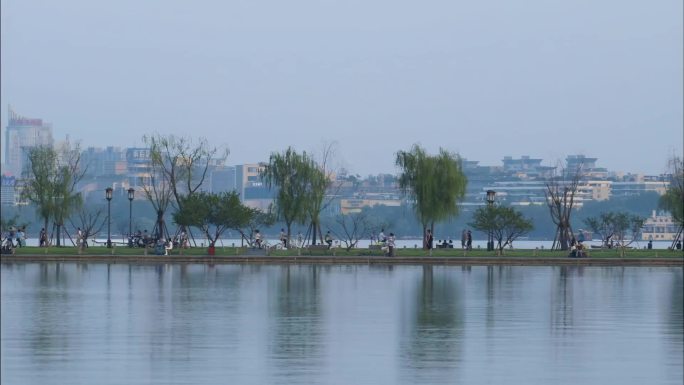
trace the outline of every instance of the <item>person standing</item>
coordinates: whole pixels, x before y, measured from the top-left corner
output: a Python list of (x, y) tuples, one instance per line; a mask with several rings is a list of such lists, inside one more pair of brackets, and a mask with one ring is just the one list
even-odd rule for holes
[(77, 239), (77, 247), (81, 247), (83, 244), (83, 234), (82, 230), (78, 226), (76, 235)]
[(283, 227), (282, 229), (281, 227), (280, 237), (281, 238), (279, 238), (282, 244), (285, 249), (288, 247), (287, 244), (287, 238), (286, 234)]
[(467, 233), (466, 238), (467, 236), (467, 245), (466, 243), (467, 250), (472, 250), (472, 234), (470, 230), (468, 230)]
[(432, 256), (433, 240), (433, 236), (430, 229), (428, 229), (426, 230), (425, 241), (425, 247), (427, 248), (429, 256)]
[(394, 257), (395, 241), (395, 236), (391, 231), (387, 240), (388, 250), (388, 256), (390, 257)]
[(39, 246), (42, 247), (47, 247), (48, 242), (47, 241), (47, 234), (45, 228), (42, 228), (39, 234)]

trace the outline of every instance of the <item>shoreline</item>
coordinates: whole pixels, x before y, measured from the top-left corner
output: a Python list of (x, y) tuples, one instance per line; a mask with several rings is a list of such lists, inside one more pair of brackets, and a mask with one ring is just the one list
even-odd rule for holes
[(601, 258), (537, 257), (509, 257), (505, 256), (495, 257), (423, 256), (419, 257), (411, 256), (388, 257), (382, 256), (276, 256), (250, 255), (216, 256), (176, 255), (166, 256), (146, 255), (43, 255), (35, 254), (9, 255), (0, 256), (0, 263), (36, 263), (57, 262), (121, 264), (314, 264), (337, 265), (371, 264), (382, 265), (409, 265), (488, 266), (496, 265), (509, 266), (635, 266), (658, 267), (684, 267), (684, 257), (607, 257)]

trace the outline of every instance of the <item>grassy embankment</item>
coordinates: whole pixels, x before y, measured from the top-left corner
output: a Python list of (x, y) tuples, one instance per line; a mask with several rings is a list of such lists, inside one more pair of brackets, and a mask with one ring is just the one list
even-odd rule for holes
[[(103, 256), (108, 255), (117, 256), (138, 256), (145, 255), (145, 250), (140, 248), (117, 247), (110, 249), (104, 247), (97, 246), (88, 248), (81, 252), (75, 247), (52, 247), (48, 248), (32, 247), (16, 248), (16, 256), (27, 255), (37, 256), (42, 255), (64, 255)], [(618, 249), (589, 249), (588, 253), (590, 258), (651, 258), (655, 257), (684, 258), (683, 250), (659, 250), (627, 249), (623, 251)], [(305, 248), (300, 250), (295, 249), (287, 250), (271, 250), (267, 255), (276, 256), (321, 255), (328, 256), (332, 255), (339, 256), (382, 256), (381, 250), (355, 249), (348, 251), (342, 248), (336, 248), (332, 250), (318, 250), (310, 251)], [(552, 257), (567, 258), (568, 252), (562, 251), (519, 249), (508, 249), (504, 251), (503, 257), (521, 257), (528, 258), (533, 257), (548, 258)], [(498, 257), (497, 252), (476, 249), (468, 252), (458, 249), (437, 249), (432, 252), (432, 257)], [(216, 247), (215, 256), (233, 256), (250, 254), (250, 249), (229, 247)], [(171, 251), (170, 255), (201, 256), (208, 256), (206, 248), (197, 247), (183, 250), (175, 249)], [(422, 257), (428, 255), (424, 250), (411, 248), (396, 249), (396, 257)], [(148, 249), (147, 255), (151, 256), (155, 255), (153, 249)]]

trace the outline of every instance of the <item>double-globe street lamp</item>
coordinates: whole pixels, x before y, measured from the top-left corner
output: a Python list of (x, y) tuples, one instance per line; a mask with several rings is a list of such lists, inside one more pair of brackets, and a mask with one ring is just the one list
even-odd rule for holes
[[(495, 199), (496, 192), (493, 190), (487, 190), (486, 193), (486, 199), (488, 207), (490, 211), (493, 206)], [(488, 234), (487, 250), (489, 251), (493, 251), (494, 249), (493, 229), (490, 227)]]
[(127, 190), (128, 194), (129, 206), (129, 231), (128, 236), (129, 234), (129, 239), (132, 239), (132, 202), (134, 199), (134, 195), (135, 191), (132, 187)]
[(105, 190), (105, 196), (108, 202), (108, 213), (107, 218), (108, 226), (108, 230), (107, 247), (110, 248), (112, 247), (111, 236), (111, 230), (110, 232), (111, 224), (111, 202), (113, 191), (112, 187), (107, 187)]

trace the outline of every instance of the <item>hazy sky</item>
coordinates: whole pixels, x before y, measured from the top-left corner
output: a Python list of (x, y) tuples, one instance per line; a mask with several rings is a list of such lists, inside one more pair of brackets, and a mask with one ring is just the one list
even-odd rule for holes
[(441, 146), (486, 165), (499, 165), (504, 155), (542, 157), (547, 165), (572, 153), (599, 157), (599, 165), (615, 170), (651, 173), (664, 172), (669, 154), (682, 154), (683, 130), (683, 13), (681, 0), (541, 0), (507, 1), (300, 0), (182, 1), (2, 0), (1, 113), (4, 140), (8, 103), (20, 114), (51, 121), (57, 140), (68, 134), (86, 146), (133, 146), (146, 133), (204, 136), (231, 149), (230, 164), (256, 162), (291, 145), (301, 150), (320, 148), (322, 141), (339, 141), (339, 156), (354, 173), (395, 172), (394, 153), (417, 142), (434, 152)]

